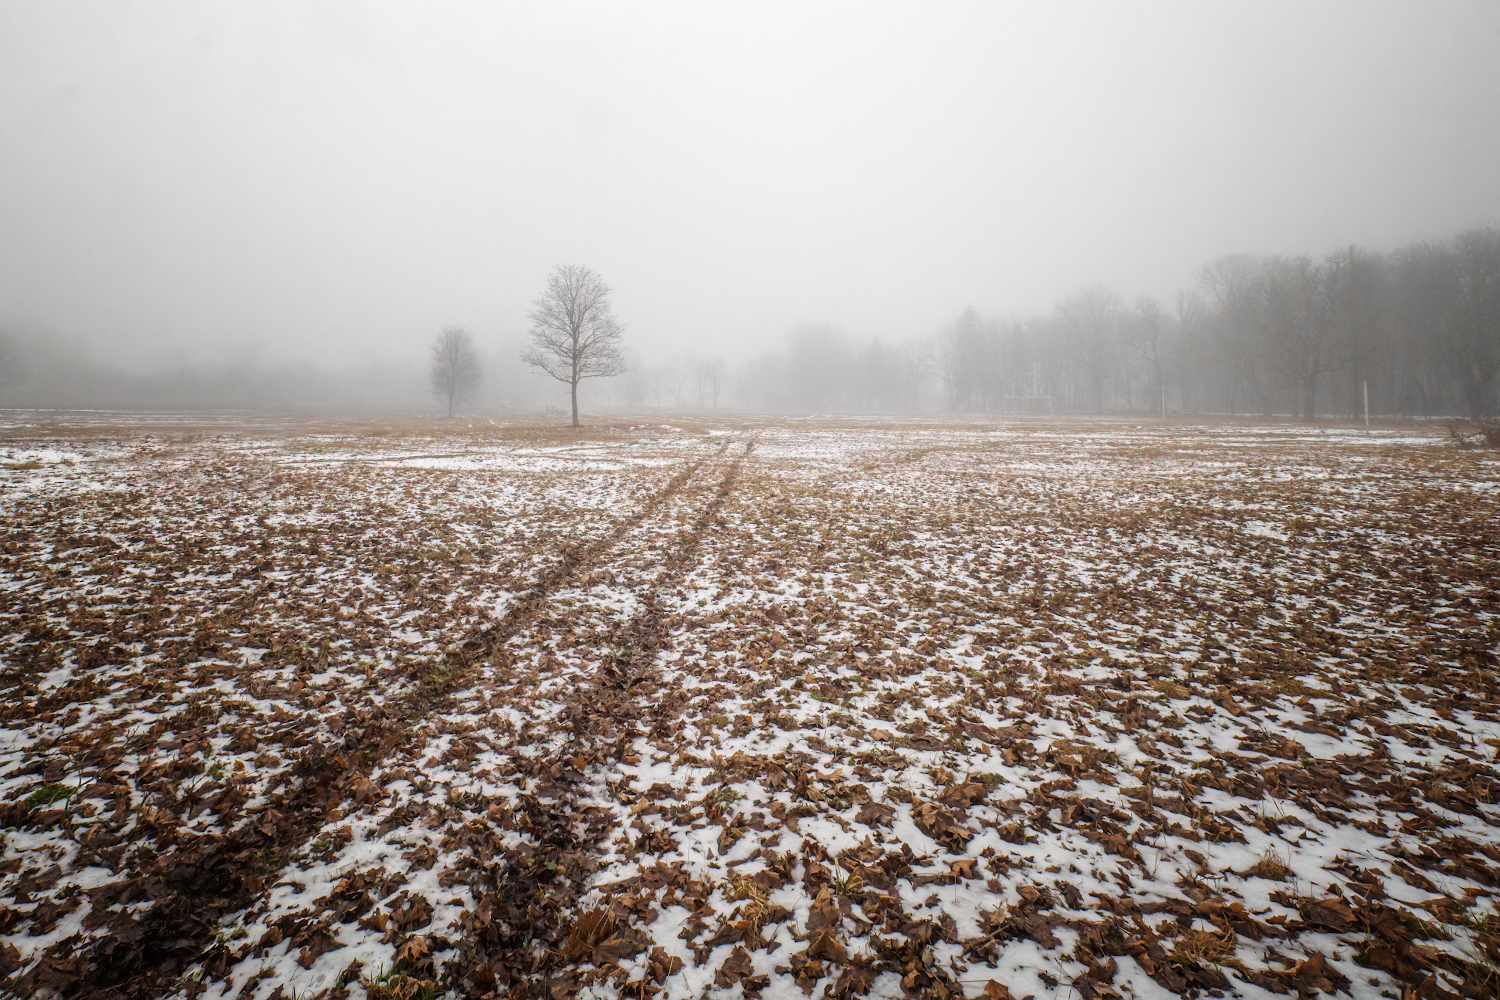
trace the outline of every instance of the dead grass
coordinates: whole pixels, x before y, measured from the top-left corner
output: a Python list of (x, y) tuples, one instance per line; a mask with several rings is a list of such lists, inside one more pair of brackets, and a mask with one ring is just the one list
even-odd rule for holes
[(1172, 959), (1185, 964), (1197, 964), (1205, 961), (1217, 965), (1234, 951), (1236, 935), (1232, 929), (1222, 930), (1188, 929), (1173, 939), (1173, 948), (1170, 954)]
[(1274, 848), (1268, 846), (1254, 865), (1247, 869), (1244, 874), (1274, 881), (1282, 882), (1291, 881), (1295, 875), (1295, 870), (1289, 865), (1289, 857), (1285, 857)]

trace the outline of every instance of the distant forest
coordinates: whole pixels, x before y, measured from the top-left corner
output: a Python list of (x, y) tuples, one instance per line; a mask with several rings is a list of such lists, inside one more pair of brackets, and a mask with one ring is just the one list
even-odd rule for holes
[(971, 307), (935, 336), (899, 345), (849, 337), (829, 329), (805, 329), (794, 334), (788, 351), (753, 362), (741, 373), (732, 393), (756, 409), (833, 412), (922, 410), (942, 407), (955, 412), (1114, 414), (1163, 412), (1312, 416), (1361, 414), (1367, 392), (1369, 413), (1388, 415), (1495, 415), (1500, 412), (1500, 228), (1471, 230), (1446, 241), (1414, 244), (1387, 255), (1347, 246), (1320, 257), (1231, 255), (1204, 266), (1196, 288), (1182, 291), (1171, 304), (1142, 296), (1132, 301), (1104, 286), (1087, 287), (1061, 300), (1049, 315), (1025, 319), (984, 319)]
[[(1047, 316), (987, 319), (970, 307), (940, 331), (893, 344), (822, 325), (794, 330), (783, 349), (731, 365), (718, 356), (689, 355), (657, 360), (632, 352), (626, 330), (627, 374), (591, 384), (579, 399), (587, 412), (728, 410), (797, 413), (924, 412), (1066, 414), (1242, 414), (1301, 417), (1361, 415), (1409, 416), (1500, 416), (1500, 230), (1491, 226), (1381, 254), (1350, 245), (1320, 257), (1231, 255), (1202, 267), (1195, 285), (1166, 303), (1093, 285), (1063, 298)], [(134, 406), (199, 408), (436, 411), (425, 384), (429, 331), (414, 331), (410, 363), (369, 362), (346, 370), (321, 369), (289, 361), (271, 365), (200, 364), (169, 370), (132, 369), (51, 337), (0, 334), (0, 406)], [(483, 369), (482, 385), (463, 410), (471, 414), (542, 413), (567, 405), (553, 382), (532, 376), (520, 361), (521, 341), (476, 333)]]

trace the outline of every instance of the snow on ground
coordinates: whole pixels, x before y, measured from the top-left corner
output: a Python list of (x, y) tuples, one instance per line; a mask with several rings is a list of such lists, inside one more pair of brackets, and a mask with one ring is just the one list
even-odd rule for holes
[(576, 432), (493, 422), (210, 422), (104, 414), (6, 423), (0, 455), (0, 654), (7, 697), (0, 751), (0, 972), (40, 995), (766, 997), (840, 996), (1145, 997), (1188, 995), (1493, 996), (1500, 977), (1496, 532), (1495, 461), (1416, 432), (1094, 421), (764, 420), (622, 424)]

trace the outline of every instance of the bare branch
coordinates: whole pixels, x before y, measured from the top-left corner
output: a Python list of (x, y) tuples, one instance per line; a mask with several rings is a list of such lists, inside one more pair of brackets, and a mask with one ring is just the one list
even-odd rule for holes
[(471, 335), (461, 327), (450, 326), (444, 328), (436, 337), (431, 348), (429, 372), (429, 385), (434, 394), (447, 400), (449, 417), (453, 415), (456, 404), (470, 397), (481, 383), (482, 373)]
[(619, 345), (623, 328), (613, 316), (609, 300), (610, 289), (595, 272), (585, 266), (559, 264), (549, 276), (546, 292), (534, 302), (531, 314), (530, 344), (521, 356), (523, 361), (550, 377), (569, 384), (572, 400), (572, 423), (577, 427), (577, 386), (582, 379), (622, 375), (627, 369)]

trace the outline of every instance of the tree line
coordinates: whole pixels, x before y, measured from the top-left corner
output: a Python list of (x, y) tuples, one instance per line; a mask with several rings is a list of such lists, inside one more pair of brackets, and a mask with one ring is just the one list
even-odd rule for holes
[[(587, 404), (597, 408), (837, 413), (926, 412), (1097, 414), (1225, 413), (1296, 417), (1374, 415), (1500, 417), (1500, 228), (1482, 228), (1381, 253), (1349, 245), (1320, 256), (1232, 255), (1211, 262), (1167, 304), (1143, 295), (1132, 300), (1102, 285), (1087, 286), (1063, 298), (1044, 316), (987, 319), (970, 307), (935, 333), (894, 343), (822, 326), (799, 327), (779, 349), (736, 363), (699, 352), (652, 360), (626, 351), (603, 279), (585, 266), (558, 265), (533, 307), (525, 339), (478, 343), (463, 328), (445, 327), (430, 345), (427, 385), (450, 414), (464, 404), (490, 412), (530, 412), (547, 399), (526, 369), (566, 384), (573, 421), (578, 421), (580, 383), (595, 379)], [(52, 338), (0, 333), (0, 406), (181, 405), (199, 407), (294, 407), (312, 402), (337, 408), (378, 409), (419, 405), (410, 364), (322, 371), (292, 362), (260, 367), (199, 365), (131, 372)]]
[[(526, 364), (569, 385), (575, 425), (579, 380), (625, 374), (597, 396), (597, 403), (628, 408), (715, 409), (720, 407), (779, 412), (909, 412), (942, 409), (958, 412), (1081, 414), (1249, 413), (1271, 416), (1500, 414), (1500, 228), (1475, 228), (1446, 240), (1410, 244), (1387, 254), (1347, 245), (1319, 257), (1238, 254), (1211, 261), (1169, 305), (1145, 295), (1131, 301), (1103, 284), (1086, 287), (1061, 299), (1049, 314), (1022, 319), (985, 319), (971, 306), (934, 335), (895, 344), (853, 336), (829, 326), (807, 326), (792, 332), (784, 348), (730, 367), (722, 358), (688, 354), (657, 364), (627, 363), (618, 346), (621, 328), (608, 309), (608, 288), (587, 268), (559, 266), (533, 310)], [(452, 365), (444, 368), (434, 347), (433, 388), (453, 401)]]
[(1060, 300), (1049, 314), (1023, 319), (986, 319), (970, 307), (934, 336), (895, 345), (849, 336), (829, 327), (795, 331), (785, 350), (747, 362), (731, 381), (730, 402), (755, 409), (814, 412), (902, 411), (941, 408), (961, 412), (1105, 414), (1189, 412), (1300, 416), (1376, 414), (1493, 416), (1500, 412), (1500, 229), (1483, 227), (1445, 240), (1412, 244), (1386, 254), (1348, 246), (1320, 256), (1232, 255), (1213, 261), (1169, 304), (1144, 295), (1131, 301), (1101, 284), (1084, 288)]

